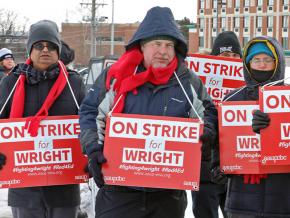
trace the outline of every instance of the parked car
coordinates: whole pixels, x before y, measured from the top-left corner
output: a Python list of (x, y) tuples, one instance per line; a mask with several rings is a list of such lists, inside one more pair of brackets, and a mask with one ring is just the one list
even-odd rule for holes
[(89, 63), (89, 67), (88, 68), (84, 68), (78, 72), (80, 73), (80, 74), (83, 78), (87, 89), (88, 89), (93, 85), (95, 81), (99, 76), (103, 70), (104, 69), (117, 61), (118, 57), (113, 55), (109, 55), (107, 56), (103, 56), (91, 58)]

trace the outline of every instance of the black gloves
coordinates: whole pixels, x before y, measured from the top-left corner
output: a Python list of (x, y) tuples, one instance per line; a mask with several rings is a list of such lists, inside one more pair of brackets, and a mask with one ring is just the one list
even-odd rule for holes
[(2, 153), (0, 153), (0, 171), (2, 169), (6, 162), (6, 156)]
[(103, 163), (107, 162), (103, 154), (103, 151), (93, 151), (88, 157), (89, 160), (88, 165), (89, 171), (92, 176), (93, 177), (96, 184), (100, 189), (104, 184), (104, 181), (102, 172), (101, 168)]
[(254, 132), (260, 134), (260, 130), (265, 128), (269, 126), (270, 120), (270, 119), (268, 114), (263, 112), (259, 110), (255, 110), (257, 111), (254, 111), (253, 115), (252, 124), (252, 128)]
[(201, 148), (202, 152), (202, 156), (207, 158), (202, 158), (210, 160), (211, 152), (211, 148), (212, 150), (215, 145), (216, 147), (217, 141), (217, 132), (214, 128), (209, 125), (205, 124), (204, 126), (203, 133), (200, 137), (201, 143), (202, 141), (202, 146)]
[(220, 166), (215, 166), (211, 171), (211, 180), (213, 183), (220, 184), (226, 184), (228, 179), (228, 177), (220, 170)]

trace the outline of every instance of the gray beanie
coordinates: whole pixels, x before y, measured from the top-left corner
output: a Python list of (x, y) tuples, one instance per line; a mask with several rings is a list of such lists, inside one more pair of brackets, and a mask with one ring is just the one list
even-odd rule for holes
[(29, 31), (27, 45), (27, 51), (30, 56), (33, 44), (40, 41), (47, 41), (55, 44), (58, 48), (58, 54), (60, 54), (61, 48), (61, 42), (59, 33), (58, 28), (55, 22), (48, 20), (41, 20), (36, 23), (32, 24)]

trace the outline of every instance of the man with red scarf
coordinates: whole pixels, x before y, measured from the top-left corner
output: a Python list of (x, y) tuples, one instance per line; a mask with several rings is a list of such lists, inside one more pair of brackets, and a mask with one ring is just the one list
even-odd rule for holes
[[(41, 120), (48, 116), (74, 115), (78, 113), (78, 106), (84, 98), (85, 93), (85, 89), (82, 78), (76, 72), (67, 72), (66, 68), (59, 58), (61, 47), (61, 42), (57, 26), (54, 22), (47, 20), (42, 20), (30, 26), (27, 46), (27, 50), (29, 57), (26, 62), (22, 64), (18, 64), (10, 74), (2, 80), (0, 87), (0, 108), (3, 109), (0, 118), (14, 118), (27, 117), (25, 127), (31, 136), (36, 136)], [(73, 218), (77, 216), (77, 210), (80, 203), (80, 196), (79, 185), (61, 185), (57, 186), (50, 186), (19, 188), (10, 188), (8, 194), (8, 205), (12, 207), (13, 218), (30, 218), (34, 217), (43, 218)], [(1, 166), (5, 167), (5, 158), (0, 157), (0, 164), (4, 162)], [(12, 90), (14, 86), (16, 87), (14, 93)], [(72, 92), (69, 87), (68, 81), (72, 89)], [(4, 104), (8, 98), (8, 104)], [(11, 98), (8, 96), (13, 92)], [(76, 102), (73, 96), (75, 96)]]
[[(216, 141), (217, 114), (216, 110), (200, 79), (188, 69), (184, 61), (187, 53), (187, 43), (179, 29), (169, 8), (155, 7), (150, 9), (134, 35), (126, 47), (126, 51), (114, 65), (104, 71), (89, 91), (81, 106), (80, 113), (80, 119), (81, 131), (80, 138), (83, 150), (89, 156), (89, 168), (97, 185), (100, 189), (97, 194), (95, 208), (96, 218), (111, 218), (115, 217), (122, 218), (160, 217), (173, 218), (183, 218), (187, 204), (186, 192), (181, 190), (174, 190), (139, 187), (129, 187), (105, 185), (103, 178), (101, 167), (106, 160), (103, 154), (104, 136), (104, 131), (106, 124), (106, 117), (110, 111), (129, 114), (134, 114), (179, 117), (189, 118), (197, 116), (194, 110), (204, 119), (205, 123), (204, 133), (202, 137), (205, 146), (210, 146)], [(181, 89), (184, 88), (189, 100)]]

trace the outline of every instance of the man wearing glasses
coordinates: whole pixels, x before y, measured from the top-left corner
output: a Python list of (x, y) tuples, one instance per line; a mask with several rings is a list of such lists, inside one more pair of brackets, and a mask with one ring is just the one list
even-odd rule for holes
[[(85, 94), (85, 89), (82, 78), (75, 72), (67, 71), (65, 67), (59, 60), (61, 48), (61, 43), (57, 25), (53, 22), (48, 20), (43, 20), (34, 24), (30, 27), (27, 45), (27, 50), (29, 57), (26, 61), (26, 63), (18, 64), (10, 74), (2, 80), (0, 87), (0, 108), (4, 108), (0, 118), (14, 118), (29, 117), (28, 126), (28, 133), (32, 136), (36, 136), (40, 125), (40, 121), (48, 116), (77, 115), (78, 109), (76, 103), (80, 104)], [(10, 188), (8, 194), (8, 205), (12, 207), (13, 218), (76, 218), (78, 207), (80, 204), (80, 194), (79, 185), (59, 185), (57, 186), (49, 186), (18, 188)], [(9, 162), (9, 158), (5, 156), (4, 151), (0, 151), (3, 155), (0, 155), (0, 169), (5, 167), (5, 160)], [(17, 82), (16, 88), (6, 106), (3, 106), (8, 97)], [(68, 81), (72, 89), (70, 92)], [(76, 101), (73, 99), (74, 94)]]

